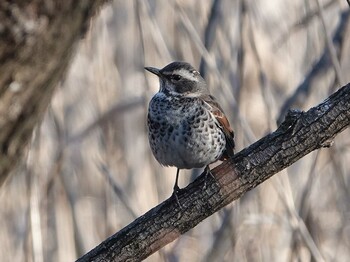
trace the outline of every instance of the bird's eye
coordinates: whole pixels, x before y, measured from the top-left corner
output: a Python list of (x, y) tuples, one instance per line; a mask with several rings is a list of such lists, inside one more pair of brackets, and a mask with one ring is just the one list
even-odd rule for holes
[(182, 77), (179, 75), (172, 75), (172, 77), (171, 78), (176, 81), (179, 81)]

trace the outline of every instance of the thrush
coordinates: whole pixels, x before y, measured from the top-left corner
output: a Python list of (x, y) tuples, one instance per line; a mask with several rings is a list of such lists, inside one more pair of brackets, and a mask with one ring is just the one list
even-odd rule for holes
[(179, 169), (188, 169), (205, 167), (207, 172), (211, 172), (208, 165), (219, 160), (224, 160), (234, 155), (234, 133), (221, 107), (216, 100), (209, 92), (205, 81), (197, 70), (194, 69), (189, 63), (183, 62), (173, 62), (161, 69), (150, 67), (145, 67), (145, 69), (159, 77), (160, 88), (158, 92), (154, 95), (149, 104), (148, 115), (148, 136), (151, 149), (154, 156), (159, 163), (164, 166), (172, 166), (177, 167), (176, 179), (173, 189), (173, 193), (178, 201), (176, 193), (180, 190), (178, 186)]

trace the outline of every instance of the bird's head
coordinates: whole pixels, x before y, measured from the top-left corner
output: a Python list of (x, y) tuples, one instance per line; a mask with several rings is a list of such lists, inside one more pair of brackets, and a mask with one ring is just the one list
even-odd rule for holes
[(169, 93), (176, 95), (190, 96), (193, 95), (199, 95), (208, 93), (206, 83), (198, 71), (193, 68), (189, 63), (183, 62), (173, 62), (161, 69), (159, 69), (152, 67), (145, 67), (146, 70), (158, 76), (160, 83), (160, 92)]

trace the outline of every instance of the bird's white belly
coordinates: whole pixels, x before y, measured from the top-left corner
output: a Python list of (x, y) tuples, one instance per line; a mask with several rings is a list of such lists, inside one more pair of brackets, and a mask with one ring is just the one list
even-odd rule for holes
[[(225, 148), (226, 142), (223, 132), (216, 124), (216, 120), (208, 111), (201, 108), (201, 104), (194, 102), (189, 107), (179, 106), (179, 104), (169, 105), (168, 103), (168, 108), (164, 108), (164, 101), (155, 100), (150, 102), (149, 119), (149, 139), (151, 148), (154, 155), (161, 164), (167, 166), (174, 166), (183, 169), (200, 168), (214, 162), (220, 158)], [(163, 105), (158, 105), (160, 101)]]

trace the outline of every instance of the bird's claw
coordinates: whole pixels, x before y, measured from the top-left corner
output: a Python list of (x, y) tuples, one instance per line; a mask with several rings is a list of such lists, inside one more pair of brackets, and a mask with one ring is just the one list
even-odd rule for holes
[(172, 195), (175, 199), (175, 200), (177, 203), (180, 209), (182, 209), (182, 207), (179, 201), (177, 193), (181, 192), (180, 191), (180, 188), (178, 186), (174, 186), (174, 189)]
[(203, 189), (206, 189), (207, 184), (207, 180), (208, 174), (214, 179), (216, 180), (216, 179), (212, 173), (209, 167), (207, 165), (204, 170), (205, 172), (204, 184)]

